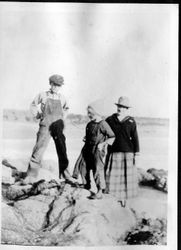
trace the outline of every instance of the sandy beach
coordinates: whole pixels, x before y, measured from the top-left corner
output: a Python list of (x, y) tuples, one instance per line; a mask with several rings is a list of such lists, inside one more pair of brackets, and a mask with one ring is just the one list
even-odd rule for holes
[[(168, 163), (169, 141), (168, 132), (169, 128), (167, 124), (165, 125), (148, 125), (138, 125), (138, 131), (140, 139), (140, 155), (137, 159), (137, 166), (146, 170), (152, 168), (168, 170)], [(38, 123), (22, 122), (18, 122), (4, 121), (3, 124), (3, 144), (2, 142), (3, 156), (4, 158), (17, 159), (23, 159), (28, 161), (31, 155), (32, 149), (35, 143), (36, 138), (36, 134), (38, 130)], [(73, 167), (83, 145), (83, 139), (85, 131), (85, 124), (80, 125), (67, 122), (65, 129), (66, 140), (67, 144), (67, 150), (70, 164), (69, 166), (71, 172)], [(52, 138), (44, 155), (44, 160), (52, 160), (57, 162), (57, 157), (55, 147)]]

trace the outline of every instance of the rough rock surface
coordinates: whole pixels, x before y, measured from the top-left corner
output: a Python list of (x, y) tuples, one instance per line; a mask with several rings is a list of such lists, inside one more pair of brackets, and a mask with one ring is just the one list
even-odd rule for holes
[[(5, 203), (3, 201), (2, 212), (2, 243), (10, 244), (33, 245), (113, 245), (117, 244), (118, 239), (125, 237), (127, 232), (136, 226), (136, 218), (130, 209), (121, 207), (117, 201), (110, 197), (102, 200), (96, 200), (94, 201), (87, 198), (90, 194), (89, 191), (66, 184), (63, 191), (61, 194), (47, 195), (43, 194), (31, 195), (27, 198), (14, 201), (10, 201)], [(9, 192), (8, 187), (4, 194)]]
[(149, 218), (149, 219), (142, 217), (138, 219), (138, 223), (136, 228), (130, 232), (128, 234), (125, 239), (126, 244), (131, 245), (166, 245), (167, 229), (167, 221), (164, 219), (158, 219), (158, 218), (154, 220)]
[[(12, 173), (16, 173), (16, 179), (21, 171), (7, 161), (2, 163), (6, 174), (6, 180), (2, 185), (2, 213), (1, 244), (9, 244), (49, 246), (113, 246), (127, 244), (166, 244), (166, 211), (164, 202), (156, 203), (159, 207), (159, 211), (155, 210), (155, 214), (151, 208), (150, 213), (148, 207), (152, 207), (154, 200), (146, 197), (141, 192), (139, 199), (130, 200), (125, 208), (122, 208), (118, 202), (110, 194), (105, 194), (103, 200), (89, 200), (90, 192), (78, 186), (68, 184), (59, 181), (54, 178), (50, 180), (49, 178), (34, 183), (30, 185), (21, 185), (21, 182), (14, 183), (8, 176), (12, 178)], [(151, 173), (139, 170), (139, 183), (143, 185), (147, 185), (151, 183), (155, 185), (157, 174), (155, 170)], [(154, 189), (148, 189), (151, 193)], [(144, 213), (145, 209), (148, 213)], [(161, 191), (160, 194), (165, 194)]]
[[(167, 193), (168, 189), (167, 184), (167, 175), (168, 175), (167, 171), (163, 170), (158, 170), (153, 168), (146, 171), (140, 168), (138, 168), (138, 181), (140, 185), (144, 186), (148, 186), (152, 187), (156, 189)], [(11, 160), (4, 159), (2, 162), (2, 183), (6, 184), (6, 183), (10, 184), (14, 184), (18, 179), (25, 170), (26, 172), (25, 162), (21, 161)], [(47, 169), (43, 168), (40, 168), (39, 173), (37, 177), (37, 181), (42, 179), (46, 181), (50, 181), (53, 179), (57, 179), (57, 175), (53, 173)]]

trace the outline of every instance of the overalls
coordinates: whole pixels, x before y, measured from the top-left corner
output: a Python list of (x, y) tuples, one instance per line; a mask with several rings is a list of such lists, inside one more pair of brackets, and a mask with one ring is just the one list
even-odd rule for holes
[[(59, 175), (61, 175), (62, 169), (65, 169), (68, 165), (68, 161), (66, 152), (65, 137), (63, 134), (63, 111), (61, 103), (61, 101), (50, 98), (47, 97), (42, 113), (42, 117), (40, 121), (39, 128), (37, 135), (36, 143), (33, 149), (32, 155), (30, 161), (27, 174), (36, 177), (38, 173), (38, 170), (41, 164), (42, 157), (47, 147), (50, 140), (51, 134), (53, 138), (56, 146), (56, 147), (59, 160)], [(54, 125), (57, 121), (59, 121), (59, 125), (62, 125), (58, 127)], [(55, 126), (56, 127), (56, 131), (54, 131)]]

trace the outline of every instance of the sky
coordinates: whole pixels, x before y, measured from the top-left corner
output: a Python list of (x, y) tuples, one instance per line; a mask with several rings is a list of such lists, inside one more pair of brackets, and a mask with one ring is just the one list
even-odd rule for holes
[(115, 103), (120, 96), (128, 96), (132, 107), (131, 111), (135, 116), (158, 117), (169, 117), (173, 110), (177, 109), (177, 60), (178, 12), (178, 5), (170, 4), (104, 4), (36, 3), (0, 2), (0, 75), (2, 108), (28, 109), (33, 99), (38, 93), (49, 89), (49, 76), (53, 74), (61, 74), (65, 80), (65, 84), (61, 89), (69, 103), (71, 113), (85, 114), (87, 105), (91, 102), (98, 99), (103, 100), (108, 114), (116, 111)]

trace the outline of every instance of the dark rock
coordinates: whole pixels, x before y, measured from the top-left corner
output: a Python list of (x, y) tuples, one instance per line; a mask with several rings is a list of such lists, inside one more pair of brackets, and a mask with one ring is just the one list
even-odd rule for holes
[(160, 169), (162, 170), (158, 170), (153, 168), (152, 169), (148, 169), (147, 172), (151, 174), (153, 177), (154, 175), (155, 180), (155, 184), (154, 186), (155, 188), (164, 192), (167, 192), (168, 191), (167, 182), (167, 178), (168, 174), (167, 171)]
[(131, 231), (128, 233), (125, 239), (125, 242), (129, 245), (165, 245), (167, 244), (166, 240), (167, 230), (167, 223), (165, 219), (163, 218), (160, 219), (156, 218), (157, 219), (146, 218), (142, 217), (144, 218), (138, 218), (138, 222), (137, 227), (136, 227)]
[(144, 170), (140, 168), (138, 168), (138, 182), (140, 185), (147, 186), (152, 186), (152, 188), (155, 184), (155, 179), (153, 175), (148, 172), (147, 172)]
[(138, 183), (143, 186), (147, 186), (152, 187), (156, 189), (167, 193), (167, 171), (163, 170), (158, 170), (153, 168), (146, 171), (142, 169), (138, 168)]

